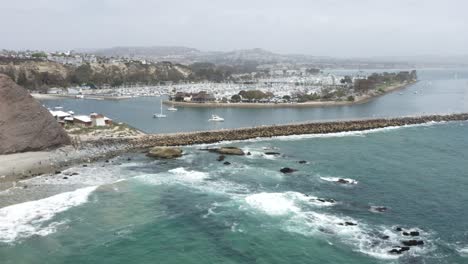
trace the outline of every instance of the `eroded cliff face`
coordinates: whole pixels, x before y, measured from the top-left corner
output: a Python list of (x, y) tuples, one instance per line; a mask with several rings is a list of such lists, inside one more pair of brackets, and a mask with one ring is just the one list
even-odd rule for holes
[(57, 147), (66, 144), (70, 144), (70, 139), (64, 130), (47, 110), (26, 91), (23, 87), (19, 86), (6, 75), (0, 74), (0, 154), (5, 154), (29, 151), (34, 151)]

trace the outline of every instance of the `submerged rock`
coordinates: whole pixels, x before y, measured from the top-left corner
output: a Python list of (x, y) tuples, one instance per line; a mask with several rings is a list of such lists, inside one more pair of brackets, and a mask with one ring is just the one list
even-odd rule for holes
[(231, 165), (231, 163), (227, 161), (222, 164), (226, 165)]
[(357, 226), (357, 223), (347, 221), (343, 223), (338, 224), (340, 225), (349, 226)]
[(297, 162), (300, 164), (305, 164), (308, 162), (304, 160), (302, 160)]
[(408, 246), (413, 246), (424, 245), (424, 241), (420, 240), (405, 240), (401, 242), (403, 245)]
[(401, 233), (405, 236), (419, 236), (420, 234), (420, 232), (418, 231), (411, 231), (409, 232), (405, 231)]
[(147, 156), (155, 158), (166, 159), (172, 159), (176, 158), (181, 157), (183, 152), (182, 149), (174, 147), (153, 147), (147, 154)]
[(298, 170), (287, 167), (283, 167), (285, 168), (280, 169), (280, 172), (287, 174), (292, 173), (297, 171)]
[(397, 246), (399, 247), (396, 247), (389, 251), (389, 253), (396, 254), (401, 254), (406, 251), (409, 251), (410, 249), (411, 248), (407, 246), (401, 247)]
[(244, 151), (242, 149), (235, 147), (222, 147), (217, 149), (216, 148), (216, 152), (220, 154), (227, 155), (245, 155)]
[(281, 153), (277, 152), (264, 152), (265, 155), (281, 155)]
[(325, 203), (335, 203), (336, 201), (334, 199), (328, 198), (318, 198), (315, 200)]
[(388, 210), (388, 208), (384, 206), (370, 206), (370, 209), (368, 209), (372, 212), (380, 213), (384, 212)]
[(225, 159), (225, 155), (220, 155), (217, 159), (217, 161), (223, 161)]

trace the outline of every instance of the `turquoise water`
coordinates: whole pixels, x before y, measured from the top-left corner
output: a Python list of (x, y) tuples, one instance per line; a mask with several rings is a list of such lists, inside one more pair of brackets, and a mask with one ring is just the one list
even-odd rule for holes
[[(165, 111), (168, 117), (164, 119), (154, 119), (153, 114), (159, 111), (161, 98), (136, 98), (127, 100), (115, 101), (80, 100), (75, 99), (43, 100), (43, 104), (49, 107), (62, 106), (65, 110), (83, 114), (94, 112), (102, 113), (117, 121), (124, 122), (148, 133), (160, 133), (210, 130), (228, 128), (250, 127), (252, 126), (328, 120), (336, 120), (381, 117), (394, 117), (411, 115), (434, 114), (442, 114), (468, 112), (468, 69), (418, 69), (419, 82), (406, 89), (389, 94), (360, 105), (317, 108), (226, 109), (192, 108), (179, 107), (178, 112), (171, 112)], [(207, 121), (213, 113), (225, 117), (225, 122), (221, 123)], [(339, 71), (339, 75), (351, 74), (347, 71)], [(371, 73), (376, 70), (366, 70)]]
[[(74, 167), (67, 171), (80, 173), (64, 181), (63, 175), (43, 176), (21, 182), (17, 188), (0, 193), (3, 202), (18, 196), (34, 201), (0, 208), (0, 263), (258, 263), (468, 263), (468, 191), (468, 122), (447, 123), (316, 136), (312, 135), (227, 143), (251, 152), (251, 156), (227, 157), (228, 166), (216, 161), (217, 155), (198, 150), (204, 146), (184, 147), (184, 158), (168, 161), (153, 160), (141, 154), (130, 154), (86, 167)], [(387, 252), (406, 238), (395, 227), (420, 231), (424, 246), (418, 246), (401, 255), (392, 255)], [(343, 185), (330, 181), (334, 177), (355, 179), (356, 185)], [(281, 167), (296, 168), (297, 172), (288, 175), (278, 172)], [(370, 206), (387, 206), (388, 210), (382, 213), (371, 212)], [(333, 198), (337, 203), (322, 203), (313, 197)], [(263, 155), (264, 151), (277, 151), (282, 155), (275, 157)], [(341, 226), (344, 221), (354, 222), (357, 226)]]

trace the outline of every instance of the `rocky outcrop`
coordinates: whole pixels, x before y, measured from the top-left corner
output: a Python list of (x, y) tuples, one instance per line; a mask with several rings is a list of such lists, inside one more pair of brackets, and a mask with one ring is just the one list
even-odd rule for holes
[(235, 147), (223, 147), (219, 148), (213, 149), (208, 149), (208, 151), (217, 153), (223, 155), (245, 155), (245, 154), (242, 149)]
[(153, 147), (147, 154), (147, 156), (155, 158), (166, 159), (172, 159), (176, 158), (181, 157), (183, 152), (182, 149), (178, 148), (162, 147)]
[(49, 112), (38, 102), (23, 88), (18, 85), (6, 75), (0, 74), (0, 154), (5, 154), (21, 152), (42, 150), (57, 147), (66, 144), (70, 144), (70, 139), (67, 134)]
[(281, 172), (285, 174), (287, 174), (292, 173), (297, 171), (298, 170), (294, 169), (288, 167), (284, 167), (286, 168), (281, 168), (280, 171)]

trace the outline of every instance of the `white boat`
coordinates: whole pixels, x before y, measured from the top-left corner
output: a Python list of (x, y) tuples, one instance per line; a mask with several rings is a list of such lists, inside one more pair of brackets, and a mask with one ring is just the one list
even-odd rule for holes
[(177, 111), (178, 109), (173, 106), (175, 105), (173, 105), (166, 110), (171, 111)]
[(167, 116), (163, 114), (163, 110), (162, 101), (161, 99), (160, 109), (160, 113), (158, 114), (154, 114), (153, 117), (156, 118), (164, 118)]
[(210, 119), (207, 121), (214, 122), (224, 122), (224, 118), (221, 117), (217, 115), (212, 115)]

